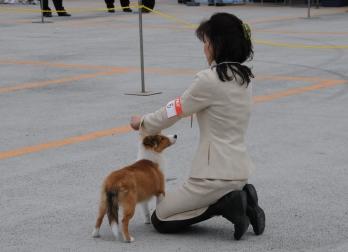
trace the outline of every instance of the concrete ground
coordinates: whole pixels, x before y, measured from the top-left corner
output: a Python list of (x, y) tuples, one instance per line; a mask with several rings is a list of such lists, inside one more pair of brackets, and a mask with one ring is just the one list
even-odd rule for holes
[[(164, 92), (160, 95), (144, 97), (127, 96), (123, 93), (140, 91), (138, 16), (118, 11), (114, 14), (105, 13), (103, 1), (65, 1), (65, 8), (74, 15), (70, 18), (53, 17), (48, 24), (31, 23), (40, 19), (36, 6), (0, 5), (0, 192), (0, 251), (265, 251), (348, 251), (348, 154), (348, 52), (348, 8), (322, 8), (312, 10), (313, 19), (305, 19), (308, 11), (303, 7), (257, 5), (216, 7), (187, 7), (168, 0), (158, 1), (155, 13), (144, 15), (144, 42), (147, 90)], [(156, 233), (151, 225), (144, 225), (141, 211), (137, 211), (130, 228), (137, 241), (127, 244), (115, 240), (106, 222), (102, 226), (100, 239), (92, 239), (91, 233), (95, 220), (101, 181), (109, 172), (132, 162), (136, 156), (138, 135), (127, 127), (131, 115), (152, 112), (173, 98), (179, 96), (191, 82), (195, 72), (207, 67), (202, 50), (202, 44), (194, 37), (194, 29), (188, 24), (196, 24), (218, 11), (234, 13), (251, 25), (255, 49), (254, 61), (250, 62), (256, 77), (253, 83), (255, 102), (247, 138), (250, 153), (256, 165), (256, 170), (250, 181), (258, 189), (261, 205), (266, 212), (267, 226), (263, 236), (254, 236), (251, 227), (241, 241), (233, 241), (233, 226), (222, 218), (215, 218), (195, 226), (187, 232), (175, 235), (164, 235)], [(172, 179), (167, 185), (168, 191), (179, 186), (187, 177), (193, 153), (198, 140), (197, 122), (190, 129), (190, 120), (184, 119), (165, 132), (179, 134), (178, 143), (167, 152), (167, 177)]]

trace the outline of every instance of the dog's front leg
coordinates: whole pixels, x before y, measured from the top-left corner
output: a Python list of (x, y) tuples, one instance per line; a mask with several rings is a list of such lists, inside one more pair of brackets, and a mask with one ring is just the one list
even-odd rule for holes
[(164, 198), (164, 194), (162, 193), (157, 196), (156, 197), (156, 205), (158, 205), (163, 199)]
[(145, 224), (150, 224), (151, 222), (150, 213), (149, 208), (147, 200), (146, 202), (141, 203), (145, 219)]

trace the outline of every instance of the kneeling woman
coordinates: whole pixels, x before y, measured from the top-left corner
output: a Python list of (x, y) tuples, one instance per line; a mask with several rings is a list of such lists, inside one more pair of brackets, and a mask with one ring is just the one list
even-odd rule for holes
[(197, 37), (204, 43), (204, 52), (210, 68), (197, 73), (192, 83), (182, 95), (154, 113), (147, 114), (142, 117), (132, 116), (131, 125), (136, 131), (140, 128), (148, 134), (155, 134), (164, 129), (169, 127), (182, 118), (196, 114), (200, 131), (200, 139), (198, 148), (193, 161), (190, 176), (182, 186), (175, 191), (167, 192), (165, 197), (157, 206), (152, 216), (152, 222), (157, 231), (163, 233), (170, 233), (179, 232), (191, 225), (218, 215), (222, 216), (234, 224), (234, 236), (238, 241), (247, 230), (250, 221), (256, 235), (262, 234), (265, 226), (265, 216), (263, 211), (258, 205), (256, 190), (252, 185), (247, 183), (253, 164), (248, 155), (245, 143), (245, 135), (249, 120), (252, 103), (251, 88), (251, 79), (253, 75), (249, 67), (242, 64), (253, 57), (253, 52), (249, 27), (234, 15), (226, 13), (216, 13), (208, 20), (201, 23), (196, 32)]

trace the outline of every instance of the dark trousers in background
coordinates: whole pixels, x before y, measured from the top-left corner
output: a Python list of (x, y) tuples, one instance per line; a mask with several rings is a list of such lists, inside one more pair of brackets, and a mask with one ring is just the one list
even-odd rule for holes
[(221, 0), (208, 0), (208, 4), (214, 5), (215, 4), (221, 4), (224, 2)]
[[(147, 7), (151, 9), (153, 9), (155, 5), (155, 0), (143, 0), (142, 3)], [(107, 8), (114, 8), (114, 4), (115, 0), (105, 0), (105, 2), (107, 6)], [(130, 2), (129, 0), (120, 0), (120, 3), (122, 7), (126, 7), (129, 6)]]
[[(114, 8), (114, 2), (116, 1), (112, 0), (105, 0), (105, 2), (107, 6), (107, 8)], [(122, 7), (126, 7), (129, 6), (130, 2), (129, 0), (120, 0), (120, 3)]]
[(142, 2), (144, 6), (145, 6), (151, 9), (154, 9), (155, 4), (155, 0), (143, 0)]
[[(62, 4), (63, 0), (52, 0), (56, 10), (64, 10), (63, 3)], [(43, 2), (43, 10), (50, 10), (48, 3), (48, 0), (42, 0)]]

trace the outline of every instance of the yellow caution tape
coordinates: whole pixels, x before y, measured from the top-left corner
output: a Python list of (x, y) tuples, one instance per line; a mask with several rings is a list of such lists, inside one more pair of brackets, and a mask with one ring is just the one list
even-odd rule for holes
[(196, 29), (198, 26), (199, 25), (193, 24), (184, 20), (178, 18), (174, 16), (166, 14), (162, 12), (155, 10), (152, 9), (145, 6), (142, 6), (143, 8), (152, 12), (166, 19), (168, 19), (173, 21), (177, 23), (179, 23), (185, 25), (185, 27), (192, 29)]

